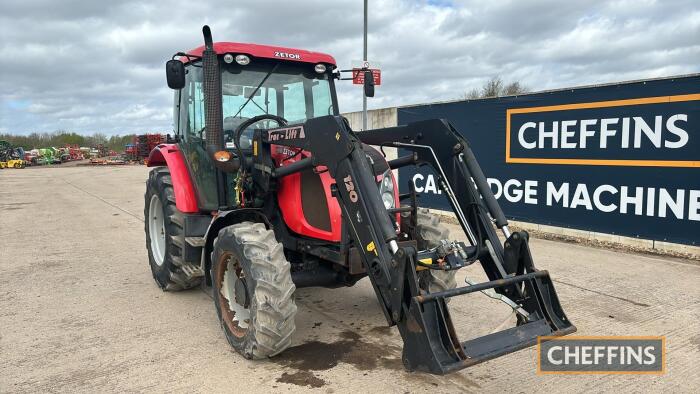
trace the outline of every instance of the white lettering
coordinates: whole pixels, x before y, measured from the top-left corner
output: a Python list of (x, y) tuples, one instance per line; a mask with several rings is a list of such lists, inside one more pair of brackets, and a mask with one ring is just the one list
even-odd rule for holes
[(648, 188), (647, 191), (647, 196), (646, 203), (647, 201), (646, 207), (647, 205), (646, 215), (648, 216), (652, 216), (654, 215), (655, 203), (655, 189), (653, 188)]
[(607, 118), (601, 119), (600, 142), (600, 148), (603, 149), (607, 148), (607, 141), (608, 137), (611, 137), (615, 135), (617, 131), (609, 128), (610, 125), (614, 125), (618, 123), (619, 118)]
[(683, 208), (685, 197), (685, 190), (676, 190), (676, 200), (672, 199), (670, 193), (664, 188), (659, 188), (659, 211), (658, 216), (662, 218), (666, 217), (667, 208), (670, 208), (675, 217), (679, 219), (683, 219), (684, 215)]
[(656, 362), (656, 358), (654, 354), (653, 353), (654, 347), (652, 346), (648, 346), (644, 348), (644, 354), (646, 358), (646, 361), (644, 361), (644, 364), (648, 365), (652, 365)]
[(580, 129), (580, 142), (579, 144), (580, 148), (585, 149), (587, 146), (587, 138), (595, 136), (595, 130), (588, 129), (589, 126), (597, 125), (597, 119), (585, 119), (581, 120)]
[(601, 359), (604, 357), (606, 348), (605, 346), (595, 346), (593, 350), (594, 350), (594, 364), (597, 365), (599, 364)]
[[(521, 182), (515, 179), (509, 179), (504, 185), (504, 195), (507, 200), (514, 203), (519, 201), (523, 197), (523, 192), (518, 188), (522, 185)], [(513, 185), (519, 189), (512, 190)]]
[(576, 142), (569, 142), (569, 138), (573, 138), (576, 134), (574, 130), (569, 130), (569, 128), (575, 126), (577, 122), (576, 120), (566, 120), (561, 122), (561, 149), (573, 149), (577, 147)]
[(653, 131), (642, 117), (634, 117), (635, 127), (634, 148), (641, 148), (641, 138), (643, 132), (647, 137), (657, 149), (661, 147), (662, 127), (661, 129), (662, 121), (662, 116), (655, 116), (655, 123)]
[[(571, 363), (572, 364), (579, 364), (579, 347), (575, 346), (571, 347), (570, 346), (566, 346), (565, 348), (564, 346), (564, 363), (567, 365)], [(573, 362), (569, 362), (572, 360), (573, 358)], [(573, 351), (570, 350), (573, 349)]]
[(621, 147), (624, 148), (629, 148), (629, 123), (630, 119), (626, 117), (624, 119), (623, 117), (621, 137), (622, 139)]
[(616, 194), (618, 192), (616, 188), (610, 185), (601, 185), (595, 189), (593, 196), (593, 202), (597, 209), (603, 212), (612, 212), (617, 209), (617, 205), (613, 204), (606, 205), (602, 203), (600, 198), (602, 193), (607, 192), (612, 194)]
[(518, 138), (520, 145), (524, 147), (526, 149), (533, 149), (537, 147), (537, 143), (535, 142), (527, 142), (524, 137), (524, 134), (527, 129), (531, 128), (535, 128), (537, 125), (533, 122), (527, 122), (521, 126), (518, 133)]
[(537, 190), (536, 190), (538, 183), (537, 181), (525, 180), (525, 184), (524, 203), (527, 204), (536, 205), (537, 203), (536, 194), (537, 196)]
[[(487, 181), (493, 193), (495, 198), (498, 199), (501, 197), (502, 191), (502, 186), (499, 180), (494, 178), (487, 178)], [(495, 185), (496, 187), (496, 191), (493, 191), (494, 187)]]
[(674, 124), (679, 120), (687, 123), (688, 118), (687, 114), (677, 114), (672, 116), (668, 119), (666, 123), (666, 127), (668, 131), (674, 134), (679, 137), (678, 141), (673, 142), (666, 140), (664, 146), (673, 149), (680, 148), (686, 145), (689, 139), (688, 132)]
[(584, 184), (578, 184), (573, 196), (570, 208), (575, 208), (580, 205), (584, 205), (587, 210), (593, 210), (592, 206), (588, 192), (587, 186)]
[(548, 350), (547, 354), (548, 362), (554, 365), (561, 365), (562, 361), (559, 359), (555, 359), (553, 356), (554, 351), (562, 351), (562, 347), (560, 346), (553, 346)]
[(552, 206), (552, 199), (556, 202), (563, 200), (562, 205), (563, 207), (568, 208), (569, 204), (569, 183), (563, 183), (558, 190), (555, 185), (551, 182), (547, 182), (547, 194), (546, 203), (548, 206)]
[(619, 350), (619, 347), (615, 346), (609, 346), (608, 349), (607, 360), (607, 364), (612, 364), (612, 359), (618, 357), (617, 350)]
[(621, 186), (620, 189), (621, 196), (620, 199), (620, 213), (627, 213), (627, 204), (634, 204), (634, 211), (635, 215), (642, 215), (643, 207), (643, 187), (635, 187), (635, 196), (628, 196), (628, 186)]
[(552, 143), (552, 148), (558, 148), (558, 121), (553, 121), (553, 127), (551, 131), (545, 131), (545, 123), (540, 121), (539, 126), (539, 135), (538, 144), (539, 148), (545, 148), (545, 139), (547, 138), (551, 139)]
[(695, 221), (700, 221), (700, 190), (690, 190), (689, 193), (689, 202), (688, 200), (689, 206), (688, 219)]
[[(689, 134), (687, 130), (688, 114), (674, 114), (665, 120), (663, 115), (655, 115), (653, 124), (641, 116), (613, 118), (570, 120), (559, 120), (548, 122), (542, 121), (538, 122), (530, 121), (524, 123), (518, 128), (517, 138), (520, 145), (525, 149), (585, 149), (590, 147), (589, 140), (597, 136), (600, 149), (606, 149), (611, 146), (618, 146), (624, 149), (629, 149), (631, 144), (634, 149), (642, 149), (643, 139), (648, 140), (654, 148), (664, 147), (674, 149), (685, 147), (689, 141)], [(537, 138), (532, 134), (537, 132)]]
[(642, 355), (643, 351), (641, 346), (635, 347), (637, 348), (629, 346), (627, 350), (628, 350), (627, 355), (627, 363), (630, 364), (632, 363), (632, 359), (633, 357), (636, 363), (637, 364), (642, 364)]
[(591, 357), (592, 346), (581, 346), (581, 364), (584, 365), (590, 365), (592, 364)]
[(415, 186), (415, 191), (419, 193), (422, 193), (424, 190), (424, 188), (418, 184), (417, 180), (423, 181), (424, 180), (424, 176), (422, 174), (418, 173), (416, 173), (413, 178), (413, 182)]
[(435, 194), (441, 194), (441, 193), (436, 186), (435, 180), (433, 175), (429, 175), (426, 182), (425, 191), (427, 193), (429, 192)]

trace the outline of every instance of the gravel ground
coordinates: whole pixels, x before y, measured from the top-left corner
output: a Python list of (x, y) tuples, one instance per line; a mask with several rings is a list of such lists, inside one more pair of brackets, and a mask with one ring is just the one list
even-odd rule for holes
[[(255, 362), (246, 360), (230, 350), (219, 327), (211, 297), (200, 289), (177, 293), (163, 293), (154, 284), (147, 264), (143, 228), (143, 192), (148, 169), (141, 166), (99, 167), (58, 167), (0, 171), (0, 298), (0, 393), (29, 392), (131, 392), (135, 391), (202, 392), (284, 392), (310, 390), (321, 392), (588, 392), (592, 391), (671, 392), (697, 392), (700, 387), (700, 266), (694, 261), (641, 255), (546, 240), (532, 240), (532, 250), (538, 267), (551, 271), (562, 305), (581, 335), (665, 335), (667, 339), (667, 374), (660, 376), (611, 375), (536, 375), (536, 350), (528, 349), (443, 377), (404, 372), (400, 361), (401, 341), (395, 329), (387, 329), (368, 280), (348, 289), (300, 289), (297, 293), (298, 315), (293, 347), (274, 360)], [(506, 307), (478, 294), (453, 299), (450, 305), (464, 339), (488, 333), (510, 314)], [(483, 278), (479, 267), (468, 267), (458, 277)]]

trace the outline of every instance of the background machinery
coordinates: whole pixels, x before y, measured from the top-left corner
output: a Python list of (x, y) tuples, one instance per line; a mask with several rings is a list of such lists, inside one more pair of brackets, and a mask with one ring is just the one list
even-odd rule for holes
[(20, 147), (15, 147), (7, 141), (0, 140), (0, 168), (14, 168), (19, 169), (23, 168), (27, 165), (24, 160), (24, 150)]
[[(150, 172), (145, 195), (145, 232), (151, 270), (156, 283), (164, 290), (180, 290), (202, 285), (210, 287), (227, 342), (247, 358), (269, 358), (289, 347), (295, 327), (294, 289), (308, 286), (347, 287), (368, 276), (388, 324), (397, 326), (404, 342), (402, 359), (406, 369), (444, 374), (533, 345), (539, 336), (560, 336), (576, 331), (562, 310), (548, 272), (535, 269), (529, 250), (527, 232), (511, 232), (467, 141), (444, 119), (355, 133), (339, 114), (334, 82), (339, 77), (332, 56), (296, 49), (212, 41), (210, 29), (203, 27), (205, 46), (174, 56), (166, 65), (168, 85), (175, 90), (175, 143), (159, 144), (149, 155)], [(515, 327), (464, 342), (459, 340), (447, 303), (450, 297), (492, 289), (518, 315)], [(418, 207), (412, 183), (407, 194), (399, 194), (393, 168), (424, 165), (431, 166), (469, 242), (453, 242), (436, 217)], [(456, 288), (455, 271), (472, 264), (481, 264), (490, 281)], [(373, 146), (399, 148), (403, 156), (389, 161)], [(373, 92), (372, 77), (367, 77), (366, 92)], [(504, 233), (505, 243), (500, 242), (495, 227)]]

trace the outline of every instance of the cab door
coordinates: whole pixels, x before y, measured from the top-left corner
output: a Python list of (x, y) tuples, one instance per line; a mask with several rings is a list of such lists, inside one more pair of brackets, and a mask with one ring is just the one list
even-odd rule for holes
[(205, 149), (205, 119), (202, 68), (190, 63), (186, 68), (186, 86), (179, 91), (179, 99), (177, 103), (175, 116), (176, 132), (179, 136), (180, 140), (179, 146), (185, 158), (196, 192), (199, 209), (205, 211), (213, 211), (218, 209), (218, 200), (216, 176), (216, 171), (212, 161)]

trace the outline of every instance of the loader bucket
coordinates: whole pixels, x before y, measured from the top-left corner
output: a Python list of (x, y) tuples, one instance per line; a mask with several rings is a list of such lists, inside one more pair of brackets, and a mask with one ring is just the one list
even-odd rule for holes
[[(424, 293), (413, 297), (404, 321), (398, 324), (399, 329), (404, 340), (403, 363), (407, 370), (415, 370), (442, 375), (464, 368), (534, 345), (540, 336), (561, 336), (575, 332), (576, 328), (566, 318), (559, 303), (554, 287), (547, 271), (536, 271), (525, 274), (434, 293)], [(528, 314), (527, 320), (519, 318), (517, 326), (463, 342), (458, 340), (445, 299), (488, 289), (498, 289), (506, 286), (523, 284), (523, 297), (517, 301)]]

